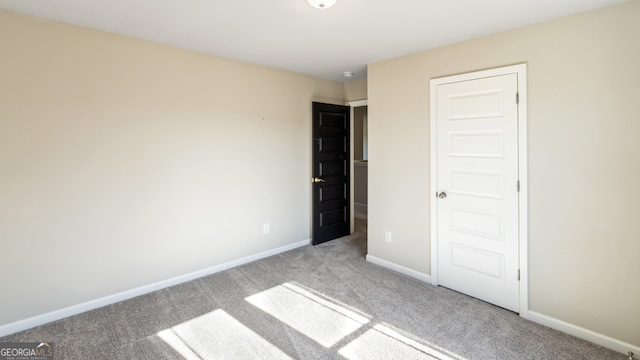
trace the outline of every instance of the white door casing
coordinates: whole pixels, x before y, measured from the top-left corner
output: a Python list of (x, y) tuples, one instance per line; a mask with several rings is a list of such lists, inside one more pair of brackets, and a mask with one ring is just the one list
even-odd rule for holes
[(431, 142), (432, 200), (431, 204), (432, 254), (432, 284), (448, 287), (527, 316), (527, 283), (526, 189), (526, 64), (431, 80)]

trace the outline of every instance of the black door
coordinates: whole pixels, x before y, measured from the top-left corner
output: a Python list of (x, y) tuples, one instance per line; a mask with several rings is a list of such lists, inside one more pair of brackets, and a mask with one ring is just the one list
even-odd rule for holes
[(313, 106), (313, 223), (312, 244), (315, 245), (350, 234), (350, 108), (346, 106), (318, 103), (314, 101)]

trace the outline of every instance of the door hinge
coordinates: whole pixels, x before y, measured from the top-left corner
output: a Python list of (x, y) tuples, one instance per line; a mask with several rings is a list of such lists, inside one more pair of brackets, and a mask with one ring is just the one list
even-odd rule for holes
[(518, 180), (516, 185), (517, 191), (518, 192), (520, 192), (520, 181)]
[(518, 268), (517, 273), (517, 281), (520, 281), (520, 271)]
[(517, 92), (516, 95), (516, 104), (519, 104), (519, 92)]

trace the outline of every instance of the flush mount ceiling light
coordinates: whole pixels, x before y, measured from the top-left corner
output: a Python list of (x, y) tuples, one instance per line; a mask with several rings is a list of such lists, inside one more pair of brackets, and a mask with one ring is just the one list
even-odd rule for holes
[(352, 78), (353, 76), (353, 72), (350, 71), (346, 71), (342, 73), (342, 76), (345, 78)]
[(330, 7), (334, 5), (337, 1), (338, 0), (307, 0), (309, 4), (313, 6), (314, 7), (321, 9), (325, 9)]

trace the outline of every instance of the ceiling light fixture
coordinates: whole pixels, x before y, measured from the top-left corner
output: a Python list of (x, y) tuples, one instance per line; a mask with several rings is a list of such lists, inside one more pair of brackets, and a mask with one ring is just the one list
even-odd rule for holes
[(343, 77), (348, 78), (352, 78), (353, 76), (353, 72), (349, 71), (346, 71), (342, 73)]
[(330, 7), (334, 5), (337, 1), (338, 0), (307, 0), (309, 4), (313, 6), (314, 7), (321, 9), (325, 9)]

